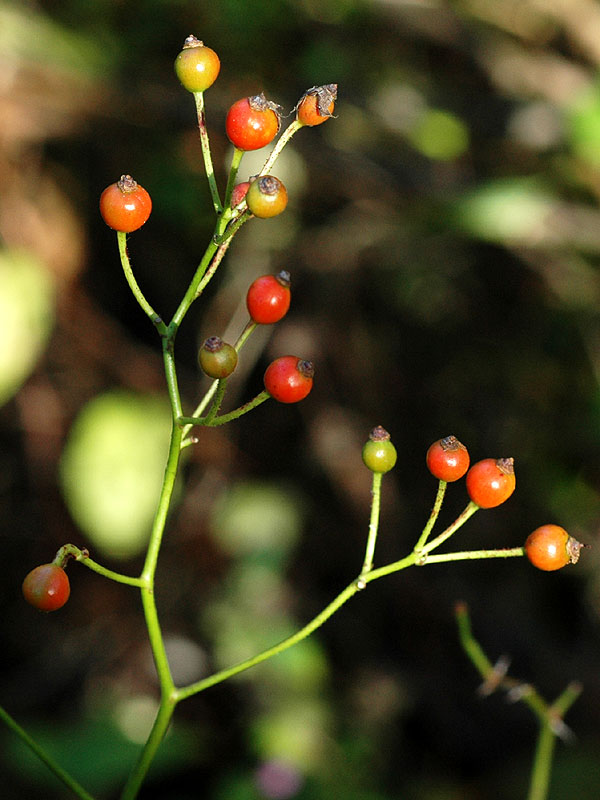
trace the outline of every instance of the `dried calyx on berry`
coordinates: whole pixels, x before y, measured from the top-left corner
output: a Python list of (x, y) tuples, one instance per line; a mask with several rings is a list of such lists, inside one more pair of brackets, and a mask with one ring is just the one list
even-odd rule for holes
[(278, 131), (281, 125), (282, 106), (266, 98), (264, 92), (261, 92), (260, 94), (248, 97), (248, 104), (253, 111), (264, 112), (269, 110), (274, 112), (277, 118), (278, 126)]
[(338, 84), (328, 84), (326, 85), (312, 87), (306, 91), (299, 101), (296, 107), (296, 113), (297, 119), (302, 125), (313, 126), (318, 125), (332, 117), (337, 97)]
[(387, 430), (378, 424), (369, 434), (369, 439), (362, 448), (362, 456), (363, 462), (368, 469), (375, 473), (385, 473), (391, 470), (395, 466), (397, 458), (397, 451), (391, 441), (391, 437)]

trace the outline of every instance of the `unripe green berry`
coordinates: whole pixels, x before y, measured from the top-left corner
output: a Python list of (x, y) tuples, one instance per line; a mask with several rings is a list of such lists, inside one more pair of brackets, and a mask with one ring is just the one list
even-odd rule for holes
[(390, 435), (382, 426), (378, 426), (371, 431), (368, 441), (365, 444), (362, 451), (362, 458), (365, 466), (373, 472), (378, 473), (385, 473), (391, 470), (395, 466), (397, 458), (397, 453), (395, 448), (390, 439)]
[(206, 339), (199, 351), (198, 358), (199, 363), (204, 372), (210, 377), (216, 379), (222, 379), (231, 375), (237, 366), (238, 356), (237, 352), (234, 347), (226, 343), (218, 337), (213, 336)]
[(220, 60), (216, 52), (206, 46), (194, 36), (190, 35), (186, 39), (182, 50), (178, 55), (175, 61), (175, 71), (184, 88), (191, 92), (202, 92), (211, 86), (218, 76), (220, 69)]

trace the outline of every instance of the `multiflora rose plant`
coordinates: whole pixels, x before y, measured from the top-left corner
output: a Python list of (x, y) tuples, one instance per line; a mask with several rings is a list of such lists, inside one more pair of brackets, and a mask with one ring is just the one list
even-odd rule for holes
[[(22, 583), (25, 599), (41, 611), (56, 611), (69, 600), (70, 588), (65, 569), (71, 559), (111, 580), (133, 587), (139, 592), (160, 688), (160, 699), (153, 727), (123, 788), (121, 800), (136, 798), (179, 703), (292, 647), (315, 631), (351, 598), (375, 580), (411, 567), (453, 561), (528, 556), (533, 564), (549, 570), (549, 559), (539, 559), (540, 547), (548, 552), (548, 530), (559, 526), (545, 526), (545, 542), (510, 548), (436, 553), (480, 508), (492, 508), (506, 501), (516, 488), (513, 459), (484, 459), (471, 467), (467, 448), (453, 436), (444, 437), (430, 446), (425, 461), (439, 485), (432, 511), (410, 554), (397, 561), (375, 568), (375, 556), (383, 476), (392, 470), (398, 457), (390, 435), (381, 425), (374, 428), (362, 451), (363, 462), (372, 475), (372, 499), (364, 559), (360, 571), (325, 609), (296, 633), (252, 657), (201, 680), (181, 686), (175, 684), (165, 645), (154, 594), (155, 575), (179, 469), (186, 449), (197, 442), (203, 428), (224, 425), (241, 418), (271, 398), (286, 405), (304, 400), (312, 390), (315, 370), (311, 361), (298, 355), (282, 354), (266, 368), (262, 390), (246, 403), (230, 411), (222, 412), (229, 380), (233, 379), (245, 343), (259, 325), (274, 324), (285, 318), (291, 302), (291, 278), (287, 271), (257, 277), (247, 291), (248, 320), (234, 343), (224, 342), (216, 333), (206, 338), (198, 354), (199, 366), (214, 381), (191, 413), (185, 413), (180, 393), (175, 348), (176, 335), (192, 304), (198, 302), (218, 269), (237, 231), (254, 217), (269, 218), (285, 211), (288, 190), (271, 171), (284, 147), (301, 128), (319, 126), (334, 117), (337, 84), (309, 88), (296, 104), (294, 120), (281, 132), (281, 107), (261, 93), (234, 101), (226, 118), (226, 132), (234, 148), (224, 195), (217, 185), (205, 117), (204, 94), (218, 77), (221, 62), (216, 52), (191, 35), (175, 60), (176, 75), (195, 100), (203, 159), (215, 215), (214, 232), (170, 322), (154, 309), (137, 283), (127, 249), (127, 235), (141, 228), (149, 219), (153, 205), (149, 193), (130, 175), (124, 175), (101, 194), (100, 211), (106, 224), (117, 232), (117, 242), (124, 275), (137, 302), (157, 332), (162, 349), (166, 386), (171, 408), (171, 433), (163, 481), (141, 573), (133, 576), (113, 571), (94, 560), (87, 550), (68, 543), (61, 547), (52, 563), (33, 568)], [(57, 763), (1, 708), (0, 717), (49, 767), (76, 796), (88, 800), (93, 797)], [(432, 535), (449, 483), (456, 483), (465, 476), (469, 501), (463, 512), (442, 532)], [(276, 141), (259, 174), (239, 182), (237, 176), (245, 152), (264, 147)], [(552, 564), (575, 562), (580, 546), (563, 531), (557, 545), (560, 555)]]

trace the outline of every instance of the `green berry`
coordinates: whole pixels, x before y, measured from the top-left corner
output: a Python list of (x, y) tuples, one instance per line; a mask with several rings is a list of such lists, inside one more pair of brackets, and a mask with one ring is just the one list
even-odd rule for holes
[(390, 435), (382, 426), (378, 426), (369, 434), (369, 439), (365, 444), (362, 451), (362, 458), (365, 466), (373, 472), (378, 473), (385, 473), (391, 470), (395, 466), (397, 458), (397, 453), (395, 448), (390, 439)]

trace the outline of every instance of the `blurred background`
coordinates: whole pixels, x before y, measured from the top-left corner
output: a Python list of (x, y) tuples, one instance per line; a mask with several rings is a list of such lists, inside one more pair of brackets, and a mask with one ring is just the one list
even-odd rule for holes
[[(115, 236), (99, 219), (98, 198), (105, 186), (129, 172), (153, 195), (154, 213), (128, 244), (138, 280), (151, 303), (169, 319), (214, 227), (191, 96), (178, 85), (171, 65), (190, 32), (220, 53), (222, 74), (205, 96), (216, 177), (223, 187), (231, 151), (223, 121), (234, 100), (263, 91), (289, 113), (307, 87), (338, 82), (337, 119), (297, 134), (276, 165), (292, 199), (282, 217), (249, 223), (237, 236), (219, 272), (182, 327), (176, 345), (184, 403), (190, 412), (207, 386), (196, 365), (197, 346), (210, 334), (234, 340), (245, 323), (244, 292), (254, 277), (286, 268), (293, 274), (293, 302), (285, 321), (257, 332), (245, 349), (226, 402), (231, 409), (259, 392), (266, 363), (285, 352), (314, 360), (318, 372), (312, 396), (297, 407), (268, 403), (229, 427), (204, 431), (189, 456), (159, 563), (157, 601), (177, 683), (188, 683), (271, 645), (307, 622), (356, 576), (364, 559), (371, 478), (359, 459), (362, 444), (377, 423), (389, 429), (399, 452), (398, 466), (386, 477), (376, 564), (400, 558), (412, 548), (432, 506), (437, 484), (425, 469), (425, 449), (439, 437), (454, 434), (469, 447), (472, 459), (514, 456), (518, 490), (504, 507), (476, 514), (447, 549), (520, 546), (533, 527), (554, 521), (591, 546), (575, 567), (543, 575), (523, 559), (434, 565), (374, 582), (302, 646), (182, 705), (140, 797), (170, 799), (516, 800), (525, 797), (537, 728), (526, 709), (499, 696), (478, 697), (479, 678), (459, 646), (452, 607), (458, 599), (469, 603), (475, 633), (492, 661), (506, 653), (514, 676), (532, 683), (551, 701), (574, 678), (585, 688), (567, 718), (575, 742), (557, 747), (551, 799), (598, 798), (600, 791), (600, 597), (598, 531), (600, 516), (600, 6), (593, 0), (269, 0), (199, 3), (186, 0), (18, 0), (0, 3), (0, 369), (1, 599), (0, 702), (99, 798), (116, 798), (156, 709), (156, 682), (137, 592), (71, 564), (72, 598), (63, 610), (46, 617), (25, 605), (20, 588), (24, 575), (68, 541), (88, 548), (98, 561), (132, 575), (139, 571), (164, 461), (168, 418), (158, 339), (122, 279)], [(59, 800), (68, 794), (6, 729), (0, 731), (3, 798)], [(463, 482), (449, 488), (440, 523), (452, 521), (468, 500)], [(240, 179), (259, 171), (265, 151), (243, 160)]]

